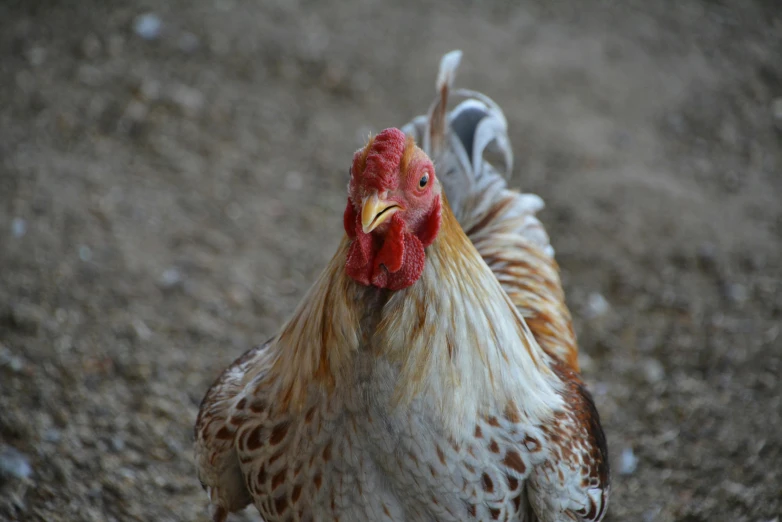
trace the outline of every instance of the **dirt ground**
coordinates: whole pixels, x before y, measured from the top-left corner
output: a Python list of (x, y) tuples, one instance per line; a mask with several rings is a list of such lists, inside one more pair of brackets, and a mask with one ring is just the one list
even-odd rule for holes
[(0, 3), (0, 518), (14, 520), (207, 520), (205, 498), (194, 473), (191, 429), (202, 394), (221, 369), (247, 348), (273, 334), (331, 256), (340, 235), (347, 165), (368, 131), (405, 123), (430, 104), (439, 57), (455, 47), (465, 52), (457, 84), (488, 93), (506, 110), (517, 160), (513, 184), (543, 197), (548, 206), (541, 216), (555, 245), (582, 349), (585, 377), (594, 393), (609, 441), (615, 476), (608, 521), (779, 521), (782, 508), (782, 11), (767, 3), (686, 0), (678, 2), (535, 1), (330, 3), (303, 0), (25, 1)]

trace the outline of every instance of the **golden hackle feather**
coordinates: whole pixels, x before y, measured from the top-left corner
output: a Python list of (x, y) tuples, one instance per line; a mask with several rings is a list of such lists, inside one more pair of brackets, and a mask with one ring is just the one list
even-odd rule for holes
[[(344, 238), (333, 258), (274, 341), (276, 348), (270, 375), (276, 376), (277, 409), (302, 409), (314, 384), (329, 396), (343, 372), (352, 370), (351, 362), (356, 351), (369, 349), (401, 366), (393, 404), (407, 404), (424, 392), (436, 403), (443, 422), (456, 432), (467, 422), (473, 422), (483, 407), (503, 396), (522, 405), (530, 417), (545, 419), (558, 401), (545, 357), (514, 304), (457, 222), (445, 199), (440, 234), (428, 250), (424, 272), (416, 284), (404, 290), (393, 292), (358, 285), (347, 276), (344, 269), (348, 240)], [(259, 380), (258, 387), (267, 385)]]
[[(543, 208), (543, 201), (538, 197), (508, 189), (506, 181), (494, 165), (488, 162), (483, 153), (494, 150), (503, 156), (505, 175), (509, 175), (513, 160), (504, 114), (497, 104), (483, 94), (463, 89), (452, 89), (461, 53), (453, 50), (442, 58), (436, 87), (437, 95), (427, 115), (418, 117), (403, 127), (403, 131), (413, 136), (432, 158), (456, 217), (468, 236), (526, 320), (534, 337), (546, 352), (562, 361), (574, 370), (578, 370), (578, 347), (552, 248), (545, 230), (534, 214)], [(468, 98), (450, 112), (446, 111), (449, 98), (456, 96)]]

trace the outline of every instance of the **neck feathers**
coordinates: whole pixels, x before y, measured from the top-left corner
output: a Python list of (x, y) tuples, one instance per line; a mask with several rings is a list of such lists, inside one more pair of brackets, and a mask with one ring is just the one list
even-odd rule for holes
[[(498, 281), (462, 230), (448, 206), (443, 203), (441, 230), (433, 244), (426, 249), (426, 263), (420, 279), (410, 287), (394, 292), (361, 286), (346, 275), (345, 262), (350, 243), (345, 237), (334, 257), (278, 336), (279, 348), (274, 370), (281, 380), (283, 405), (303, 405), (310, 383), (319, 382), (326, 391), (333, 390), (341, 380), (340, 375), (352, 367), (349, 363), (360, 347), (371, 346), (378, 357), (386, 357), (401, 368), (393, 400), (397, 404), (408, 404), (419, 396), (442, 418), (443, 425), (455, 434), (482, 416), (501, 414), (508, 406), (533, 422), (546, 420), (559, 407), (558, 380), (548, 366), (548, 360)], [(375, 319), (367, 322), (365, 317), (375, 314)]]
[(280, 408), (285, 410), (289, 407), (302, 408), (307, 398), (306, 394), (312, 382), (321, 383), (326, 391), (333, 391), (341, 371), (362, 342), (360, 324), (363, 312), (361, 295), (366, 291), (346, 274), (345, 262), (350, 244), (349, 238), (343, 238), (337, 252), (321, 275), (304, 297), (276, 339), (278, 348), (272, 373), (280, 377)]
[(522, 416), (534, 421), (547, 419), (558, 406), (557, 380), (548, 365), (548, 359), (534, 339), (525, 323), (491, 271), (460, 227), (447, 204), (443, 204), (441, 233), (426, 253), (426, 266), (420, 280), (409, 288), (393, 294), (386, 305), (376, 336), (376, 345), (384, 348), (386, 356), (402, 367), (394, 399), (400, 403), (407, 403), (420, 394), (441, 413), (443, 422), (455, 432), (473, 425), (477, 417), (501, 413), (506, 406), (515, 407)]

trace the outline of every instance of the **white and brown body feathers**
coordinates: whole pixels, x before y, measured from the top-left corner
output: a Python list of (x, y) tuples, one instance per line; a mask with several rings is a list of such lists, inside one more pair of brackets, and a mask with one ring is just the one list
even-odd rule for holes
[[(513, 155), (507, 133), (507, 124), (504, 114), (494, 101), (482, 94), (467, 89), (450, 89), (461, 57), (461, 51), (453, 51), (442, 59), (438, 77), (437, 96), (427, 115), (418, 116), (401, 129), (406, 133), (412, 135), (434, 162), (453, 211), (463, 229), (525, 318), (537, 341), (546, 352), (578, 372), (577, 345), (559, 276), (559, 270), (549, 238), (536, 213), (544, 208), (544, 202), (539, 196), (508, 189), (505, 177), (510, 176), (513, 164)], [(503, 160), (502, 171), (485, 159), (486, 151), (501, 156)], [(448, 98), (467, 97), (451, 111), (447, 111)]]
[[(247, 353), (224, 372), (206, 395), (195, 427), (197, 464), (200, 479), (209, 492), (217, 521), (253, 502), (266, 521), (466, 521), (475, 520), (542, 521), (600, 520), (606, 509), (609, 484), (605, 442), (594, 405), (575, 373), (576, 346), (548, 239), (533, 213), (542, 206), (539, 199), (507, 191), (501, 177), (489, 178), (488, 163), (472, 156), (470, 171), (464, 172), (469, 192), (453, 198), (448, 173), (442, 175), (445, 192), (454, 200), (456, 216), (447, 204), (443, 206), (441, 232), (426, 252), (425, 270), (416, 284), (395, 292), (357, 284), (344, 272), (349, 240), (345, 237), (334, 257), (280, 333), (264, 345)], [(442, 111), (429, 116), (432, 121), (445, 116), (445, 97), (455, 65), (451, 54), (443, 62), (440, 86)], [(449, 153), (447, 143), (433, 155), (440, 173)], [(442, 140), (454, 131), (446, 124), (432, 134)]]

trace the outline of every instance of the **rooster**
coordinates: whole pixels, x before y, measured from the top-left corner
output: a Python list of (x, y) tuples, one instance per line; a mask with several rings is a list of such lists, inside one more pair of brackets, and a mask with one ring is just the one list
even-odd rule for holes
[(276, 337), (240, 357), (217, 380), (204, 397), (195, 427), (197, 473), (209, 496), (215, 522), (253, 503), (267, 522), (312, 520), (367, 521), (598, 521), (605, 515), (610, 487), (606, 446), (597, 411), (578, 375), (576, 344), (548, 237), (534, 214), (543, 204), (539, 198), (510, 191), (500, 173), (483, 156), (491, 146), (504, 153), (506, 173), (512, 162), (503, 113), (488, 97), (468, 91), (453, 91), (469, 98), (449, 113), (446, 104), (461, 53), (453, 52), (443, 58), (437, 82), (438, 95), (429, 113), (401, 129), (385, 129), (353, 155), (343, 225), (346, 233), (330, 262)]

